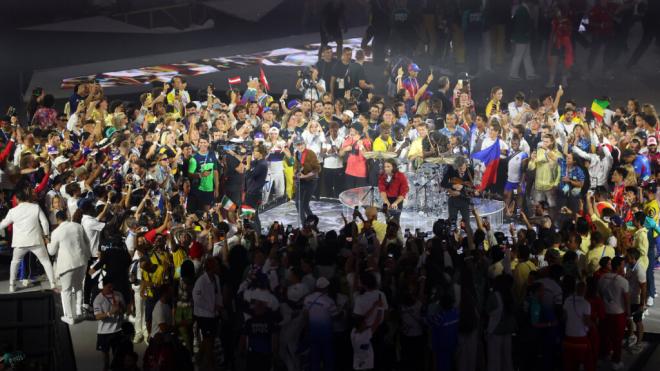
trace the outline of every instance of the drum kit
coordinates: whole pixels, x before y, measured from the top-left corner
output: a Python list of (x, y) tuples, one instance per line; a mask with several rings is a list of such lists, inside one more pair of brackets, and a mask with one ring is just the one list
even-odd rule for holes
[[(443, 190), (441, 186), (441, 182), (447, 167), (453, 165), (457, 156), (450, 155), (439, 157), (432, 157), (426, 158), (422, 161), (409, 161), (405, 159), (397, 159), (398, 155), (394, 152), (373, 152), (364, 152), (364, 157), (368, 159), (380, 160), (382, 166), (383, 161), (389, 159), (396, 159), (399, 164), (399, 169), (404, 172), (408, 180), (409, 186), (409, 191), (403, 205), (404, 210), (410, 211), (422, 214), (436, 213), (440, 210), (447, 210), (447, 194)], [(373, 199), (375, 193), (373, 190), (364, 197), (370, 195)]]

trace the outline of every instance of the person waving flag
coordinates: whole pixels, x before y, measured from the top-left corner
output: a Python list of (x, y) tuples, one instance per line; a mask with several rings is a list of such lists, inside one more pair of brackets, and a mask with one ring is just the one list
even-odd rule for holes
[(471, 155), (471, 158), (484, 164), (485, 169), (482, 176), (480, 185), (477, 190), (482, 191), (490, 185), (495, 184), (497, 180), (497, 174), (500, 158), (500, 141), (498, 138), (492, 145), (482, 150)]

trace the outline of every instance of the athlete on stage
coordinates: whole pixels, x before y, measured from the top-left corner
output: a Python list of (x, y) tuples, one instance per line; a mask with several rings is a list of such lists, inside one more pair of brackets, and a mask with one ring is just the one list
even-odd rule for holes
[(387, 208), (391, 216), (398, 222), (399, 220), (404, 200), (409, 190), (408, 180), (404, 173), (399, 171), (396, 161), (393, 159), (388, 159), (384, 161), (383, 167), (384, 171), (380, 175), (378, 181), (378, 188), (384, 204)]

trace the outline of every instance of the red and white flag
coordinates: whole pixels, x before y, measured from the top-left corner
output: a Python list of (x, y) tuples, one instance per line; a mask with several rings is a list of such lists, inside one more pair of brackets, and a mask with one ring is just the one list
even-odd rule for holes
[(230, 77), (228, 80), (229, 85), (236, 85), (241, 83), (241, 79), (240, 76), (236, 76), (234, 77)]
[(260, 67), (260, 81), (264, 88), (268, 91), (270, 90), (268, 81), (262, 67)]

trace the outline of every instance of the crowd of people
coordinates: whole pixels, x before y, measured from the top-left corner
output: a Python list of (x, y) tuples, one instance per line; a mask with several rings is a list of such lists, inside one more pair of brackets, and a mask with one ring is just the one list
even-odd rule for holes
[[(384, 63), (389, 49), (391, 55), (414, 56), (417, 60), (442, 61), (441, 65), (454, 64), (474, 74), (479, 73), (489, 74), (501, 67), (508, 71), (510, 80), (524, 79), (531, 80), (547, 75), (547, 87), (562, 83), (566, 88), (571, 78), (591, 79), (601, 76), (612, 78), (616, 68), (630, 68), (636, 65), (654, 41), (659, 42), (660, 30), (655, 21), (660, 14), (660, 7), (656, 1), (634, 0), (553, 1), (539, 0), (441, 0), (416, 1), (394, 0), (374, 0), (368, 2), (369, 24), (362, 41), (362, 48), (373, 54), (375, 63)], [(341, 48), (345, 19), (351, 8), (341, 0), (326, 1), (319, 12), (322, 18), (320, 29), (322, 44), (335, 40)], [(631, 42), (627, 39), (636, 22), (642, 23), (643, 35), (638, 41)], [(585, 51), (580, 59), (576, 59), (578, 46)], [(593, 68), (603, 60), (602, 74)]]
[[(605, 361), (620, 370), (623, 347), (635, 352), (643, 339), (645, 309), (655, 303), (654, 271), (660, 230), (656, 183), (660, 160), (657, 150), (659, 121), (654, 106), (631, 99), (617, 107), (606, 97), (579, 104), (565, 97), (563, 88), (535, 98), (493, 87), (489, 102), (474, 102), (469, 81), (422, 75), (416, 63), (397, 65), (387, 83), (393, 90), (388, 96), (377, 95), (363, 72), (364, 52), (343, 48), (340, 60), (325, 46), (317, 64), (301, 72), (296, 85), (302, 98), (272, 97), (259, 80), (249, 80), (244, 91), (231, 90), (223, 97), (210, 86), (201, 94), (191, 93), (181, 75), (144, 93), (134, 102), (111, 100), (95, 81), (77, 85), (67, 103), (56, 108), (54, 97), (37, 88), (23, 116), (13, 112), (2, 120), (0, 228), (13, 247), (9, 291), (18, 292), (42, 272), (62, 299), (63, 321), (74, 326), (85, 319), (98, 321), (96, 345), (106, 370), (204, 369), (289, 370), (479, 370), (594, 369)], [(434, 221), (432, 234), (402, 232), (397, 216), (409, 193), (407, 175), (435, 158), (453, 158), (441, 181), (448, 198), (449, 219)], [(377, 186), (387, 212), (371, 206), (346, 217), (342, 229), (322, 231), (309, 201), (316, 197), (336, 198), (342, 190), (369, 185)], [(487, 189), (502, 196), (509, 228), (495, 228), (469, 205)], [(259, 214), (266, 203), (295, 201), (300, 223), (262, 225)], [(146, 341), (147, 351), (140, 358), (132, 345)], [(388, 153), (388, 161), (371, 161), (369, 153)]]

